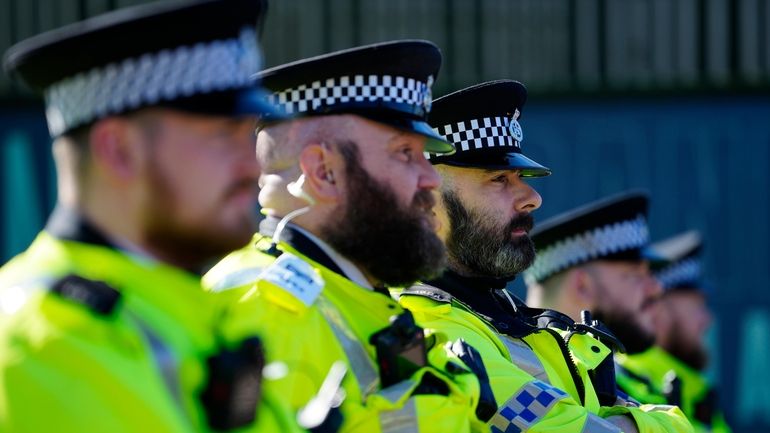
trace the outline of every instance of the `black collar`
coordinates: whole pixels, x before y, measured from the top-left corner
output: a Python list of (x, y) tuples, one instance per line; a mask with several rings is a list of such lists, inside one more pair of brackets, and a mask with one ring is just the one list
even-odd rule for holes
[[(348, 279), (349, 279), (342, 270), (330, 256), (311, 239), (290, 224), (285, 226), (280, 235), (279, 240), (289, 245), (310, 259), (316, 262), (330, 270)], [(280, 220), (275, 217), (266, 217), (260, 224), (259, 228), (260, 234), (268, 237), (272, 237)], [(375, 287), (375, 291), (390, 297), (387, 288)]]
[(526, 308), (525, 304), (513, 294), (505, 293), (505, 286), (508, 281), (503, 279), (471, 277), (462, 276), (451, 270), (446, 270), (442, 276), (426, 283), (450, 293), (454, 297), (490, 322), (499, 332), (516, 337), (521, 337), (536, 330), (537, 322), (527, 315), (522, 313), (522, 308)]
[(60, 239), (102, 246), (112, 248), (116, 248), (104, 234), (82, 215), (73, 208), (61, 205), (57, 205), (49, 218), (45, 227), (45, 231), (55, 237)]

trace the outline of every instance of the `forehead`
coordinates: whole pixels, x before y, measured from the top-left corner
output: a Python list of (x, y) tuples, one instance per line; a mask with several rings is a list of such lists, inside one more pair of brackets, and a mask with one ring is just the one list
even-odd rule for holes
[(647, 262), (642, 260), (601, 260), (593, 262), (599, 270), (603, 270), (619, 272), (626, 271), (642, 271), (647, 270), (648, 266)]
[(389, 145), (395, 145), (406, 142), (413, 144), (424, 144), (427, 138), (419, 134), (402, 129), (386, 124), (358, 116), (351, 116), (348, 126), (347, 131), (349, 138), (357, 142), (360, 146), (385, 149)]
[(511, 170), (491, 169), (472, 167), (464, 167), (442, 164), (436, 166), (443, 177), (450, 177), (453, 181), (463, 183), (476, 183), (488, 180), (488, 179), (502, 175), (510, 175), (517, 174), (519, 170)]

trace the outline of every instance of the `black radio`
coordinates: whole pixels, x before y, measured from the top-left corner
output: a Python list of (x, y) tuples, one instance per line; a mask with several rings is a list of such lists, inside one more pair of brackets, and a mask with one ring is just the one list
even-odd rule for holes
[(427, 365), (424, 330), (416, 325), (411, 312), (406, 311), (391, 318), (391, 325), (370, 336), (369, 343), (375, 346), (380, 375), (381, 385), (384, 388), (404, 380), (408, 378), (420, 368)]
[(263, 348), (260, 338), (252, 337), (243, 341), (239, 348), (232, 350), (224, 350), (208, 359), (209, 381), (201, 397), (207, 416), (209, 426), (214, 430), (223, 431), (249, 425), (255, 420), (258, 403), (261, 397), (261, 388), (262, 370), (264, 366), (264, 355)]

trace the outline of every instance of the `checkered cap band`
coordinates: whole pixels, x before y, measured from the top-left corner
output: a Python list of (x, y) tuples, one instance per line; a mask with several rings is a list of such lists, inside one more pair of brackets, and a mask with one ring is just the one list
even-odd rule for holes
[(253, 81), (253, 76), (261, 67), (261, 58), (254, 29), (244, 27), (237, 38), (200, 43), (193, 46), (182, 46), (123, 60), (64, 79), (45, 90), (46, 112), (49, 127), (52, 137), (110, 114), (116, 114), (140, 107), (190, 96), (245, 87)]
[(695, 258), (689, 258), (676, 263), (663, 269), (657, 273), (655, 275), (663, 288), (667, 289), (678, 286), (680, 284), (699, 280), (701, 276), (701, 261)]
[(428, 83), (411, 78), (387, 75), (352, 75), (315, 81), (309, 84), (304, 84), (274, 93), (268, 97), (269, 102), (279, 107), (289, 114), (299, 114), (315, 111), (322, 107), (328, 107), (340, 104), (386, 102), (404, 104), (413, 107), (416, 113), (426, 114), (429, 110), (432, 102), (430, 77)]
[[(511, 131), (511, 117), (487, 117), (485, 118), (468, 120), (435, 128), (433, 130), (454, 144), (458, 153), (464, 151), (483, 148), (506, 147), (512, 147), (521, 150), (521, 143), (513, 135)], [(519, 138), (524, 138), (517, 120), (512, 127), (517, 128)], [(427, 158), (436, 157), (441, 155), (425, 153)]]
[(541, 281), (554, 274), (572, 266), (624, 251), (646, 246), (649, 240), (649, 232), (645, 217), (640, 214), (636, 219), (619, 222), (598, 228), (566, 238), (544, 248), (538, 252), (534, 263), (525, 273), (525, 277), (528, 283)]
[(526, 384), (502, 406), (489, 422), (493, 433), (511, 433), (529, 430), (532, 426), (539, 422), (558, 401), (567, 397), (566, 393), (543, 382), (535, 380)]

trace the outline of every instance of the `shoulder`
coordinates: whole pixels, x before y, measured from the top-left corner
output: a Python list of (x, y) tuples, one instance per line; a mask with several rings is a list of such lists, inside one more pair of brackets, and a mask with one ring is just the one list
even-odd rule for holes
[(251, 288), (238, 300), (237, 304), (232, 307), (233, 311), (253, 311), (248, 314), (255, 314), (260, 310), (265, 315), (265, 310), (277, 307), (282, 311), (298, 315), (304, 314), (308, 310), (314, 308), (326, 284), (321, 271), (303, 258), (290, 252), (284, 252), (276, 258), (271, 256), (270, 262), (260, 269), (259, 273), (250, 284)]
[(209, 270), (202, 278), (202, 284), (206, 290), (219, 292), (251, 285), (256, 281), (263, 270), (275, 261), (276, 257), (265, 252), (262, 248), (262, 238), (255, 238), (249, 245), (228, 255)]
[(77, 311), (91, 315), (98, 318), (104, 318), (110, 316), (118, 309), (121, 302), (121, 292), (104, 282), (88, 279), (72, 273), (61, 276), (41, 273), (9, 283), (5, 282), (0, 288), (0, 314), (6, 317), (21, 313), (28, 309), (37, 314), (56, 316), (54, 313), (63, 309)]
[(397, 297), (407, 296), (405, 297), (415, 296), (429, 299), (437, 303), (444, 304), (449, 304), (452, 302), (453, 298), (451, 294), (434, 286), (423, 283), (419, 283), (402, 290), (397, 293)]

